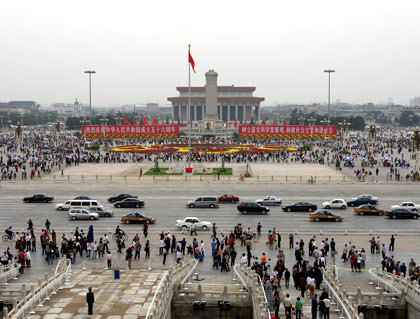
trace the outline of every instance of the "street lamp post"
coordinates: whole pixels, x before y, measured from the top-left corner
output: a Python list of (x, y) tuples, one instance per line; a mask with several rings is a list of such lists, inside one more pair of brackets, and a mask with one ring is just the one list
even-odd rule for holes
[(323, 71), (326, 73), (328, 73), (328, 120), (331, 116), (330, 111), (330, 77), (331, 73), (333, 73), (336, 71), (332, 69), (327, 69)]
[(115, 117), (115, 121), (117, 126), (120, 126), (122, 121), (122, 118), (120, 117)]
[(348, 135), (349, 130), (349, 126), (352, 124), (348, 122), (347, 123), (345, 119), (343, 122), (344, 123), (338, 123), (341, 127), (341, 132), (343, 147), (343, 151), (345, 151), (346, 147), (346, 143)]
[(373, 145), (376, 141), (376, 137), (377, 127), (372, 123), (367, 126), (368, 133), (369, 147), (369, 155), (372, 159), (373, 155)]
[(88, 71), (84, 71), (84, 73), (89, 74), (89, 103), (90, 119), (90, 125), (92, 125), (92, 108), (91, 91), (91, 75), (96, 73), (96, 71), (92, 70), (86, 70)]
[(284, 119), (285, 120), (285, 124), (288, 125), (289, 125), (289, 124), (291, 117), (287, 115)]

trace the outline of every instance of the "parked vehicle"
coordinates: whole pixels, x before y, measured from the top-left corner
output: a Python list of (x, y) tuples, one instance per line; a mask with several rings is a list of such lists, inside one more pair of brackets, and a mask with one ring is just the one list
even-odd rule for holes
[(243, 214), (254, 213), (267, 214), (270, 210), (270, 209), (257, 203), (253, 202), (242, 202), (237, 206), (237, 210), (241, 213)]
[(128, 198), (138, 198), (138, 196), (125, 193), (124, 193), (122, 194), (121, 194), (108, 198), (108, 201), (112, 203), (116, 202), (121, 201)]
[(283, 200), (274, 196), (267, 196), (261, 199), (257, 199), (256, 202), (257, 203), (261, 205), (268, 206), (276, 206), (281, 205), (282, 201)]
[(136, 198), (126, 198), (126, 199), (114, 203), (114, 206), (118, 208), (137, 208), (144, 207), (145, 203), (145, 202)]
[(99, 218), (99, 216), (97, 213), (89, 211), (90, 210), (84, 209), (70, 209), (68, 213), (69, 217), (73, 220), (95, 220)]
[(203, 197), (199, 197), (194, 200), (188, 201), (186, 205), (187, 207), (192, 208), (215, 208), (219, 207), (219, 202), (217, 197), (211, 196), (207, 196)]
[(394, 209), (390, 211), (387, 211), (385, 215), (389, 218), (396, 219), (398, 218), (403, 219), (409, 218), (418, 219), (420, 215), (419, 214), (418, 212), (414, 212), (410, 210), (403, 208), (397, 208), (399, 209)]
[(209, 229), (213, 225), (209, 222), (207, 221), (202, 221), (196, 217), (187, 217), (182, 220), (177, 220), (176, 222), (176, 226), (177, 228), (183, 230), (181, 231), (185, 231), (191, 228), (192, 224), (194, 224), (195, 229), (199, 230), (203, 230), (205, 231)]
[(347, 205), (344, 199), (333, 199), (333, 200), (322, 203), (321, 207), (327, 209), (334, 209), (332, 208), (339, 209), (346, 209), (347, 207)]
[(288, 205), (286, 205), (282, 207), (283, 211), (291, 212), (296, 211), (303, 212), (301, 211), (307, 212), (311, 212), (317, 210), (317, 205), (307, 202), (295, 202), (295, 203)]
[(23, 201), (27, 203), (41, 202), (46, 203), (50, 202), (54, 200), (54, 197), (45, 195), (43, 194), (36, 194), (30, 197), (25, 197), (24, 196)]

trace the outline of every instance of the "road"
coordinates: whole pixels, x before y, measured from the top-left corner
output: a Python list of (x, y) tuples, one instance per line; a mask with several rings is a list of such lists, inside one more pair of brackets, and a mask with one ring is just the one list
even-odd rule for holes
[[(32, 218), (36, 228), (43, 226), (47, 218), (51, 221), (52, 227), (58, 232), (70, 232), (77, 226), (84, 228), (93, 223), (97, 231), (113, 230), (120, 222), (120, 217), (137, 209), (117, 209), (107, 202), (107, 198), (122, 192), (132, 193), (145, 200), (146, 206), (137, 210), (147, 215), (156, 217), (158, 222), (150, 227), (150, 231), (175, 230), (175, 220), (190, 216), (217, 223), (219, 230), (230, 231), (238, 222), (247, 227), (255, 227), (258, 222), (262, 223), (264, 230), (275, 226), (277, 231), (286, 232), (294, 231), (307, 232), (322, 231), (326, 233), (362, 232), (367, 233), (371, 230), (379, 233), (399, 232), (420, 233), (420, 220), (393, 220), (378, 216), (354, 216), (352, 208), (334, 211), (344, 216), (344, 221), (340, 223), (317, 223), (309, 221), (307, 212), (283, 212), (281, 207), (272, 207), (269, 216), (237, 214), (236, 204), (222, 204), (217, 209), (192, 209), (185, 207), (187, 201), (201, 195), (220, 195), (226, 193), (232, 193), (240, 197), (242, 201), (253, 201), (266, 195), (274, 195), (283, 199), (283, 203), (291, 203), (295, 201), (308, 201), (318, 205), (327, 200), (334, 198), (343, 198), (347, 200), (362, 193), (370, 193), (381, 198), (378, 207), (389, 209), (390, 206), (405, 200), (417, 201), (419, 186), (415, 185), (357, 184), (319, 184), (313, 185), (291, 184), (233, 184), (196, 182), (190, 183), (174, 183), (168, 182), (148, 183), (63, 183), (43, 182), (2, 184), (0, 198), (0, 225), (11, 226), (17, 230), (23, 230), (28, 219)], [(114, 211), (114, 217), (100, 219), (96, 221), (70, 221), (66, 212), (55, 211), (55, 204), (73, 198), (79, 195), (87, 195), (96, 199)], [(54, 203), (23, 203), (22, 198), (38, 192), (55, 196)], [(124, 225), (123, 228), (129, 231), (139, 231), (139, 225)]]

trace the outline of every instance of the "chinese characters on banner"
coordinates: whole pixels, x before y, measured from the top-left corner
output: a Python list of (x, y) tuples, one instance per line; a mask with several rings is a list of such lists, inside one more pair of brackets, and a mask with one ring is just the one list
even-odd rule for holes
[(130, 126), (126, 125), (109, 125), (105, 126), (97, 125), (92, 125), (88, 126), (82, 126), (82, 135), (88, 138), (147, 138), (170, 137), (177, 136), (179, 133), (179, 125), (164, 125), (142, 126), (134, 125)]
[(337, 126), (294, 126), (296, 125), (289, 126), (285, 125), (281, 126), (272, 126), (250, 125), (240, 125), (239, 128), (239, 135), (245, 137), (277, 138), (300, 138), (304, 139), (309, 138), (321, 138), (321, 139), (326, 137), (335, 139), (337, 136)]

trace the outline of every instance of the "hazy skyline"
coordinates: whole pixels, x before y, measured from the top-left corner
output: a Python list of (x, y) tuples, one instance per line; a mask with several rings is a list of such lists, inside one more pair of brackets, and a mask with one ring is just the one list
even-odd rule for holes
[(92, 78), (92, 105), (107, 105), (155, 102), (167, 104), (166, 97), (178, 95), (174, 87), (188, 85), (187, 45), (191, 43), (191, 51), (196, 63), (196, 74), (192, 74), (191, 82), (195, 87), (204, 85), (204, 73), (212, 68), (219, 73), (218, 85), (256, 86), (255, 95), (265, 97), (264, 105), (279, 103), (325, 103), (327, 99), (327, 75), (322, 71), (328, 67), (337, 70), (331, 77), (331, 99), (357, 103), (386, 101), (391, 97), (396, 104), (408, 104), (410, 98), (420, 95), (419, 61), (420, 45), (419, 1), (311, 1), (307, 0), (291, 1), (140, 1), (28, 1), (3, 1), (0, 13), (0, 39), (2, 47), (0, 66), (0, 102), (12, 100), (34, 100), (42, 104), (61, 102), (71, 103), (77, 97), (81, 103), (88, 103), (88, 77), (82, 71), (89, 69), (98, 72)]

